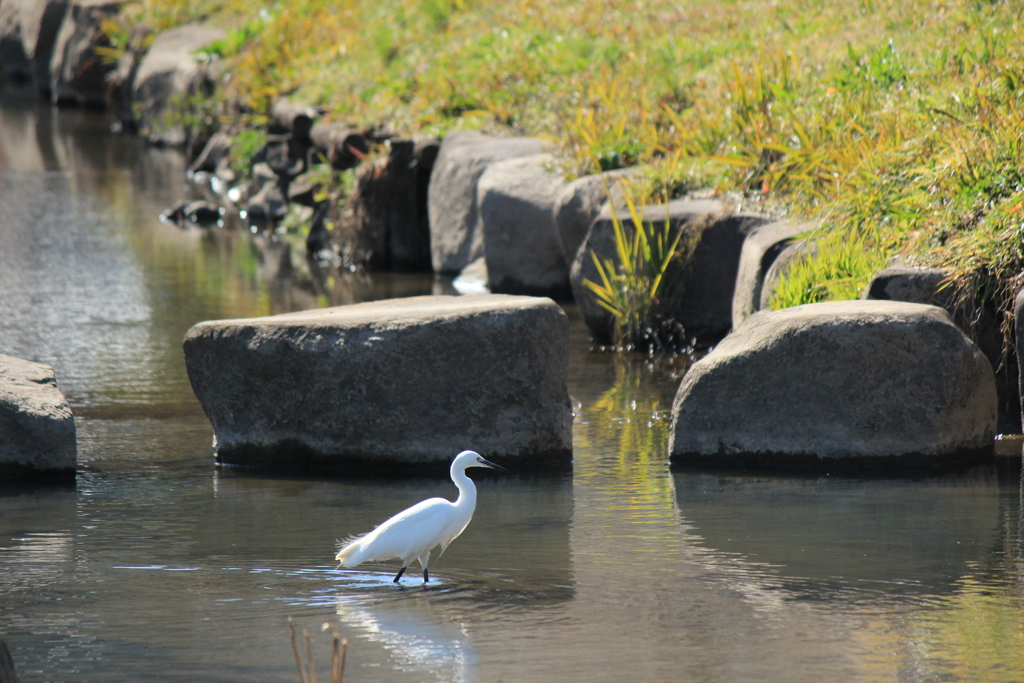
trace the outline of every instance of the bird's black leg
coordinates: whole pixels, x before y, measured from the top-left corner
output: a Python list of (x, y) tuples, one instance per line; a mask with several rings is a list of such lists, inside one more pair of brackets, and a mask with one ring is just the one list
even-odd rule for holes
[(429, 577), (427, 568), (424, 568), (423, 575), (424, 579), (424, 583), (426, 583), (429, 581)]
[(399, 571), (395, 578), (394, 578), (393, 582), (398, 583), (406, 568), (404, 565)]

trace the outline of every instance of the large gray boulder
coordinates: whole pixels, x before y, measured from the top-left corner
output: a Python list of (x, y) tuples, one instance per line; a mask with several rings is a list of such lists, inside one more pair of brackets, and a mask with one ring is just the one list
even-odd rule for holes
[(114, 71), (115, 65), (107, 63), (95, 50), (99, 47), (111, 47), (110, 41), (101, 29), (102, 21), (117, 16), (123, 2), (119, 0), (72, 0), (56, 40), (50, 65), (51, 98), (54, 103), (69, 103), (92, 106), (105, 106), (108, 101), (108, 74)]
[(567, 264), (562, 252), (553, 213), (558, 191), (564, 183), (559, 175), (551, 170), (554, 160), (550, 153), (496, 162), (489, 166), (477, 182), (478, 202), (490, 292), (547, 296), (563, 300), (571, 297)]
[(49, 66), (57, 36), (67, 10), (68, 0), (3, 0), (0, 4), (0, 69), (7, 81), (22, 81), (33, 85), (42, 92), (50, 93), (50, 75)]
[(626, 169), (581, 177), (560, 186), (554, 209), (554, 217), (563, 254), (567, 263), (572, 264), (594, 220), (609, 201), (609, 197), (618, 204), (624, 203), (621, 179), (629, 175), (630, 171)]
[(993, 370), (978, 347), (963, 334), (945, 311), (935, 306), (887, 301), (845, 301), (805, 305), (751, 316), (685, 375), (673, 404), (670, 449), (674, 464), (820, 470), (886, 470), (906, 467), (932, 469), (991, 456), (996, 424), (997, 399)]
[(77, 461), (76, 430), (72, 413), (67, 401), (56, 385), (53, 369), (49, 366), (0, 354), (0, 480), (8, 478), (74, 478)]
[(183, 146), (188, 139), (189, 132), (180, 124), (170, 124), (164, 119), (174, 98), (197, 94), (201, 92), (206, 75), (204, 67), (196, 59), (195, 52), (213, 42), (224, 38), (226, 34), (221, 28), (190, 24), (168, 30), (156, 37), (138, 66), (132, 86), (132, 98), (138, 117), (138, 127), (150, 143), (171, 146)]
[(543, 140), (532, 138), (495, 138), (473, 131), (462, 131), (449, 134), (442, 141), (431, 173), (427, 199), (432, 263), (435, 272), (441, 274), (456, 274), (471, 262), (484, 255), (483, 232), (480, 228), (477, 201), (477, 182), (488, 166), (496, 161), (539, 154), (543, 152), (546, 145)]
[(791, 244), (796, 237), (814, 228), (813, 224), (792, 222), (784, 220), (763, 225), (752, 231), (745, 240), (742, 247), (732, 307), (732, 323), (734, 328), (753, 313), (761, 309), (761, 297), (766, 275), (775, 261), (785, 248)]
[(1019, 388), (1019, 363), (1015, 347), (1007, 346), (1002, 329), (1003, 315), (992, 300), (964, 302), (958, 301), (961, 294), (951, 281), (952, 271), (943, 268), (914, 266), (901, 263), (889, 267), (876, 274), (863, 292), (862, 298), (869, 300), (893, 300), (936, 305), (946, 310), (979, 347), (988, 359), (995, 371), (999, 405), (998, 432), (1014, 434), (1021, 432), (1021, 406)]
[(190, 329), (183, 344), (190, 383), (214, 427), (216, 460), (221, 464), (270, 469), (343, 473), (359, 470), (409, 471), (409, 465), (444, 470), (458, 451), (471, 448), (520, 472), (527, 468), (569, 468), (571, 461), (571, 408), (566, 386), (569, 328), (564, 312), (549, 299), (497, 295), (429, 296), (389, 300), (260, 318), (203, 322)]
[[(758, 214), (732, 214), (721, 201), (709, 199), (698, 200), (680, 199), (661, 205), (639, 207), (638, 212), (645, 224), (662, 227), (667, 218), (673, 230), (683, 229), (682, 243), (694, 242), (689, 263), (672, 266), (664, 280), (681, 282), (677, 292), (665, 301), (666, 312), (686, 329), (688, 335), (703, 343), (716, 341), (729, 332), (732, 324), (732, 303), (742, 245), (747, 235), (768, 219)], [(600, 341), (611, 340), (613, 324), (612, 316), (597, 304), (595, 296), (585, 286), (584, 281), (601, 282), (591, 253), (602, 259), (616, 258), (611, 207), (606, 205), (592, 224), (586, 239), (579, 249), (570, 271), (571, 286), (580, 311), (594, 339)], [(634, 228), (627, 209), (618, 206), (615, 213), (629, 232)]]

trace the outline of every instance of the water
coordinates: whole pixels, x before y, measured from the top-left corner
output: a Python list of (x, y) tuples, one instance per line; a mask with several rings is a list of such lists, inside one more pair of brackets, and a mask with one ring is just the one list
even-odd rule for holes
[(440, 286), (425, 276), (364, 276), (315, 270), (278, 240), (229, 229), (206, 233), (159, 223), (156, 214), (186, 195), (183, 159), (107, 133), (103, 116), (7, 103), (0, 107), (0, 352), (52, 364), (76, 414), (81, 469), (74, 488), (0, 489), (0, 627), (23, 681), (297, 681), (286, 619), (309, 631), (323, 681), (330, 649), (320, 624), (333, 623), (348, 640), (348, 681), (869, 681), (1024, 680), (1024, 566), (1022, 561), (1020, 459), (1011, 457), (951, 477), (908, 480), (755, 477), (670, 471), (665, 457), (670, 401), (689, 360), (625, 360), (592, 351), (574, 309), (570, 392), (577, 403), (574, 472), (561, 478), (511, 476), (481, 480), (478, 510), (470, 527), (433, 566), (431, 585), (423, 591), (414, 572), (396, 589), (390, 564), (338, 572), (331, 563), (336, 539), (368, 529), (394, 512), (425, 497), (456, 493), (445, 479), (326, 481), (245, 475), (213, 467), (210, 428), (187, 384), (180, 342), (189, 325), (204, 319), (261, 315), (317, 306), (429, 292)]

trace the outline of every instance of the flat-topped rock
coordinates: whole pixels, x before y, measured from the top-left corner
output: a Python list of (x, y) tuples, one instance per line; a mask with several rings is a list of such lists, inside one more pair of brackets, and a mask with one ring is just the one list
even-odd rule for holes
[(571, 466), (571, 408), (566, 385), (569, 327), (565, 314), (549, 299), (498, 295), (428, 296), (389, 300), (259, 318), (201, 322), (188, 331), (184, 343), (186, 364), (192, 387), (213, 425), (217, 463), (273, 470), (336, 473), (391, 470), (397, 464), (445, 470), (456, 452), (470, 448), (519, 472), (536, 469), (564, 469)]
[(53, 369), (49, 366), (0, 354), (0, 480), (11, 478), (46, 478), (61, 479), (74, 477), (77, 461), (76, 431), (72, 412), (65, 397), (57, 387)]
[(670, 450), (675, 464), (801, 470), (881, 470), (912, 468), (935, 469), (991, 456), (996, 424), (997, 398), (992, 368), (980, 350), (957, 327), (946, 312), (936, 306), (890, 301), (846, 301), (806, 305), (752, 315), (703, 359), (693, 365), (682, 381), (673, 405)]

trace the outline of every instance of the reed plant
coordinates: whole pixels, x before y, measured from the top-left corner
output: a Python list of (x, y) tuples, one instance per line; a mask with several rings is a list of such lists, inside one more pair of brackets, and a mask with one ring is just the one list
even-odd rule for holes
[(613, 345), (621, 351), (678, 349), (685, 342), (685, 330), (672, 318), (669, 306), (682, 292), (682, 273), (696, 239), (683, 240), (684, 227), (673, 228), (666, 203), (666, 218), (662, 225), (646, 221), (627, 191), (624, 198), (632, 225), (627, 225), (620, 220), (614, 201), (610, 202), (615, 258), (601, 257), (591, 249), (590, 256), (597, 271), (599, 282), (584, 278), (583, 285), (593, 294), (598, 305), (613, 317)]
[[(301, 646), (294, 627), (293, 619), (289, 616), (288, 623), (291, 634), (291, 642), (299, 676), (300, 683), (317, 683), (316, 669), (311, 640), (308, 631), (303, 631), (303, 646)], [(330, 683), (343, 683), (345, 663), (347, 651), (347, 639), (342, 639), (336, 626), (325, 622), (322, 628), (325, 632), (330, 630), (333, 636), (331, 653), (330, 678)]]

